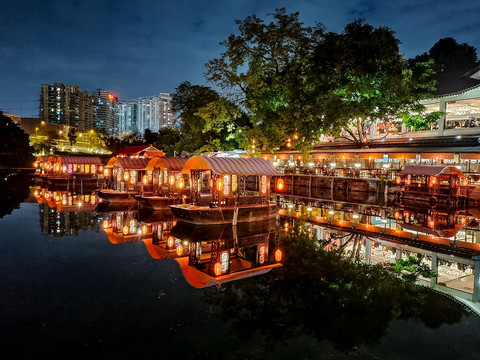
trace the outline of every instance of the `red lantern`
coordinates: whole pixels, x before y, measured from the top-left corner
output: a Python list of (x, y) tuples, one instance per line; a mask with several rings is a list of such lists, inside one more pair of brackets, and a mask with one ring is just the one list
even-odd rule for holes
[(285, 183), (284, 185), (284, 180), (280, 178), (280, 179), (277, 180), (277, 190), (279, 191), (283, 191), (284, 187)]

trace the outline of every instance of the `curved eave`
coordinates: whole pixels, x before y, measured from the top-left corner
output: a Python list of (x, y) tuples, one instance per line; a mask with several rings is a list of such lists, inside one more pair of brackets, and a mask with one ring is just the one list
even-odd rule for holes
[(182, 174), (189, 174), (191, 170), (210, 170), (214, 173), (220, 175), (224, 174), (235, 175), (281, 175), (273, 166), (270, 162), (261, 158), (220, 158), (199, 156), (195, 156), (187, 160), (182, 170)]
[(165, 168), (170, 171), (181, 171), (187, 161), (187, 158), (163, 157), (157, 156), (149, 160), (146, 170), (152, 170), (156, 168)]

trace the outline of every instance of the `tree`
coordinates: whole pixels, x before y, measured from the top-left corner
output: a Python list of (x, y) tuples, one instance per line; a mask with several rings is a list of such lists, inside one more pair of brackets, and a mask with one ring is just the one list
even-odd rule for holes
[(304, 26), (299, 20), (299, 13), (287, 14), (283, 7), (270, 14), (274, 19), (268, 24), (254, 15), (247, 17), (244, 21), (237, 20), (240, 35), (231, 34), (222, 44), (226, 49), (220, 58), (209, 61), (206, 65), (206, 76), (209, 81), (217, 85), (225, 92), (224, 96), (245, 111), (253, 127), (243, 132), (249, 145), (256, 145), (263, 149), (274, 149), (284, 144), (287, 137), (300, 130), (308, 142), (313, 131), (323, 128), (323, 117), (315, 111), (308, 93), (309, 82), (306, 76), (311, 64), (309, 60), (315, 47), (323, 33), (323, 27), (317, 24), (314, 28)]
[(180, 132), (175, 128), (163, 128), (159, 130), (159, 131), (156, 137), (157, 140), (152, 144), (156, 147), (164, 151), (167, 156), (174, 156), (180, 153), (178, 145), (181, 140)]
[(8, 117), (6, 116), (0, 110), (0, 167), (31, 167), (34, 159), (32, 154), (33, 149), (29, 144), (29, 136), (15, 123)]
[(197, 114), (200, 109), (206, 106), (211, 102), (219, 100), (220, 96), (217, 92), (208, 87), (197, 85), (193, 85), (188, 82), (184, 82), (177, 87), (172, 97), (172, 108), (174, 112), (178, 112), (182, 120), (180, 130), (182, 135), (179, 146), (179, 150), (191, 153), (198, 152), (207, 144), (212, 144), (213, 140), (219, 138), (219, 134), (211, 129), (205, 132), (206, 120)]
[(476, 66), (478, 62), (476, 48), (466, 43), (459, 44), (455, 39), (449, 37), (440, 39), (437, 43), (435, 43), (427, 54), (420, 55), (425, 58), (433, 59), (435, 63), (434, 68), (436, 72), (445, 72), (464, 69), (468, 70)]
[(408, 62), (399, 52), (398, 42), (392, 30), (386, 27), (375, 28), (361, 20), (356, 20), (346, 26), (343, 34), (327, 33), (315, 51), (315, 75), (318, 92), (317, 101), (320, 105), (319, 111), (332, 123), (331, 132), (360, 146), (367, 144), (367, 132), (376, 121), (387, 122), (394, 118), (400, 118), (404, 115), (413, 111), (420, 113), (424, 108), (419, 101), (428, 96), (434, 88), (434, 73), (431, 69), (431, 62)]

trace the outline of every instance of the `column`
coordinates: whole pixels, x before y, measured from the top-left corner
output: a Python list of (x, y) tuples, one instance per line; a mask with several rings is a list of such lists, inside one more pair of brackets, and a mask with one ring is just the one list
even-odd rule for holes
[[(438, 134), (439, 136), (443, 136), (444, 134), (445, 125), (446, 121), (446, 115), (442, 115), (441, 115), (438, 121), (439, 122), (438, 127)], [(442, 99), (440, 99), (439, 111), (444, 113), (446, 114), (446, 101)]]

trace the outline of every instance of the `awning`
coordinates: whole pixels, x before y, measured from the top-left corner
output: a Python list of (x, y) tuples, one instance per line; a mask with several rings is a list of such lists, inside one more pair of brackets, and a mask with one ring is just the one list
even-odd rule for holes
[(136, 158), (116, 157), (112, 157), (108, 162), (106, 165), (107, 168), (112, 168), (116, 166), (122, 167), (123, 169), (134, 170), (145, 170), (150, 160), (151, 159), (145, 158)]
[(56, 163), (63, 164), (89, 164), (102, 165), (102, 161), (99, 157), (83, 156), (58, 156), (56, 160)]
[(464, 177), (464, 174), (459, 169), (454, 166), (434, 166), (412, 165), (407, 165), (398, 175), (418, 175), (433, 176), (437, 176), (443, 174), (455, 174), (460, 177)]
[(182, 170), (182, 169), (185, 164), (187, 160), (187, 158), (168, 157), (153, 157), (149, 162), (146, 168), (146, 170), (152, 170), (155, 168), (165, 168), (170, 171), (178, 171)]
[(434, 160), (441, 159), (454, 159), (454, 153), (440, 153), (436, 152), (438, 153), (422, 153), (421, 155), (422, 159), (436, 159)]
[(260, 158), (222, 158), (212, 157), (196, 156), (187, 160), (182, 171), (183, 174), (189, 174), (191, 169), (206, 170), (210, 170), (214, 173), (219, 174), (246, 175), (282, 175), (273, 166), (270, 162)]

